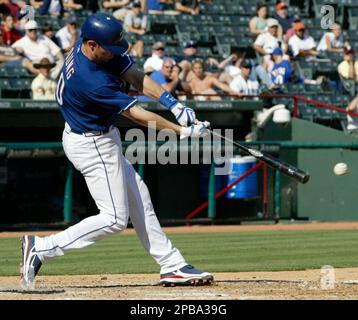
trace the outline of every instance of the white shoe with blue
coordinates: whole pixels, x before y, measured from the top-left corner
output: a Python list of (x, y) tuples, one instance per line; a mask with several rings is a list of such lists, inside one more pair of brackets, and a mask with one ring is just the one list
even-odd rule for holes
[(187, 285), (194, 285), (192, 286), (201, 285), (209, 285), (214, 281), (213, 275), (207, 272), (204, 272), (196, 268), (191, 265), (187, 265), (172, 272), (161, 274), (159, 283), (164, 286)]
[(40, 256), (36, 253), (35, 246), (35, 237), (26, 235), (21, 238), (22, 244), (22, 260), (20, 272), (21, 276), (21, 285), (23, 289), (28, 290), (33, 290), (35, 287), (35, 278), (42, 264), (42, 262), (39, 257)]

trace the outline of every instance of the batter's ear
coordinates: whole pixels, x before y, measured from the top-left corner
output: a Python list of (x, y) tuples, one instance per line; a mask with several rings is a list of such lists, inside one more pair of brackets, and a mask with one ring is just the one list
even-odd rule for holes
[(97, 44), (95, 41), (91, 40), (87, 40), (87, 44), (91, 50), (92, 51), (96, 48)]

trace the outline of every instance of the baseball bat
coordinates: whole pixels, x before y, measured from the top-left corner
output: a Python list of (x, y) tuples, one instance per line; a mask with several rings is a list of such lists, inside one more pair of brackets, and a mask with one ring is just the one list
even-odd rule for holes
[(306, 172), (266, 153), (264, 153), (258, 150), (249, 148), (232, 140), (217, 133), (211, 130), (208, 130), (211, 134), (225, 140), (234, 145), (246, 153), (267, 164), (271, 167), (281, 172), (303, 184), (307, 183), (309, 181), (310, 175)]

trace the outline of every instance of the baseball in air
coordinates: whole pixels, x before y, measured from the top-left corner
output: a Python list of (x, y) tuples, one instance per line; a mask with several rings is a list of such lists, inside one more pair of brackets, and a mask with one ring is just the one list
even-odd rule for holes
[(348, 170), (348, 167), (346, 163), (337, 163), (334, 167), (334, 174), (338, 176), (341, 176), (347, 174)]

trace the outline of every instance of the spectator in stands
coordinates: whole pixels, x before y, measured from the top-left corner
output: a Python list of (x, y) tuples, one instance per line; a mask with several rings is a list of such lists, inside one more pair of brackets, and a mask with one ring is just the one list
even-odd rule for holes
[(8, 47), (12, 45), (13, 43), (22, 38), (23, 35), (15, 28), (14, 24), (14, 20), (12, 16), (13, 15), (6, 15), (3, 20), (4, 21), (1, 26), (1, 33), (2, 35), (1, 44)]
[(73, 0), (63, 0), (63, 4), (64, 8), (66, 11), (69, 10), (79, 11), (83, 9), (83, 5), (79, 3), (77, 3)]
[(345, 49), (343, 56), (343, 60), (338, 66), (338, 72), (341, 77), (345, 80), (354, 80), (357, 84), (358, 82), (358, 62), (355, 58), (355, 50), (352, 48), (348, 48), (350, 49)]
[(200, 12), (199, 5), (199, 1), (197, 0), (175, 0), (175, 9), (180, 12), (183, 13), (187, 13), (193, 15), (198, 15)]
[(160, 42), (155, 42), (152, 47), (152, 56), (148, 58), (147, 59), (144, 63), (143, 68), (145, 73), (151, 73), (151, 72), (160, 70), (162, 67), (164, 57), (165, 53), (165, 47), (164, 43)]
[[(167, 91), (171, 93), (176, 98), (176, 92), (181, 91), (189, 93), (191, 92), (191, 88), (186, 82), (179, 80), (180, 66), (176, 65), (174, 60), (170, 58), (164, 58), (161, 70), (155, 71), (150, 74), (150, 78), (154, 80), (160, 85)], [(149, 98), (141, 95), (140, 101), (153, 100)]]
[(43, 1), (41, 0), (30, 0), (30, 4), (33, 8), (37, 10), (43, 5)]
[(316, 49), (316, 43), (314, 39), (306, 33), (306, 29), (304, 24), (301, 22), (299, 22), (294, 24), (295, 31), (295, 35), (290, 38), (289, 42), (289, 46), (293, 56), (297, 58), (303, 58), (307, 60), (311, 60), (320, 53)]
[(51, 70), (51, 77), (55, 79), (57, 78), (64, 62), (64, 58), (60, 48), (53, 42), (45, 36), (41, 35), (38, 35), (38, 25), (36, 21), (30, 20), (25, 24), (26, 35), (22, 38), (14, 43), (12, 46), (14, 48), (19, 52), (19, 54), (24, 56), (24, 59), (22, 60), (22, 64), (26, 69), (32, 73), (39, 73), (38, 69), (34, 68), (33, 63), (39, 62), (43, 57), (47, 57), (51, 63), (56, 61), (56, 67)]
[(175, 5), (175, 0), (147, 0), (146, 2), (147, 6), (147, 10), (148, 14), (153, 14), (155, 15), (160, 14), (158, 15), (165, 14), (174, 15), (178, 15), (182, 12), (177, 11), (174, 9)]
[(206, 101), (207, 100), (221, 100), (221, 97), (217, 95), (217, 91), (214, 90), (215, 87), (229, 94), (236, 94), (226, 83), (220, 82), (217, 78), (212, 76), (205, 73), (205, 67), (204, 63), (200, 60), (195, 60), (192, 65), (192, 69), (194, 77), (188, 82), (191, 88), (193, 94), (200, 94), (213, 95), (211, 96), (204, 96), (198, 95), (194, 96), (194, 100)]
[[(322, 51), (335, 52), (343, 53), (345, 44), (343, 36), (341, 24), (335, 23), (333, 27), (331, 32), (327, 32), (323, 35), (317, 48), (318, 51)], [(346, 42), (347, 46), (348, 45), (350, 44)]]
[(127, 12), (124, 22), (124, 29), (129, 33), (136, 34), (136, 41), (134, 45), (132, 45), (130, 51), (133, 56), (139, 56), (139, 57), (143, 56), (144, 48), (144, 44), (142, 36), (147, 32), (147, 15), (144, 15), (141, 11), (141, 2), (138, 0), (133, 1), (133, 6), (131, 10)]
[(266, 24), (267, 26), (268, 10), (268, 5), (263, 3), (257, 6), (256, 12), (256, 16), (252, 18), (251, 19), (249, 23), (249, 29), (251, 34), (256, 36), (261, 34), (265, 32)]
[(299, 17), (289, 15), (288, 10), (287, 4), (284, 2), (280, 2), (276, 4), (276, 11), (273, 17), (274, 18), (278, 21), (283, 30), (283, 34), (284, 34), (292, 27), (292, 23)]
[(290, 81), (294, 71), (289, 61), (284, 59), (283, 58), (283, 52), (281, 48), (277, 48), (273, 51), (272, 55), (274, 63), (273, 69), (272, 69), (271, 73), (271, 77), (272, 83), (278, 86), (280, 86), (289, 82)]
[(284, 39), (286, 43), (288, 43), (291, 37), (295, 35), (295, 26), (296, 24), (301, 22), (301, 19), (299, 18), (295, 18), (291, 25), (291, 26), (286, 32), (284, 36)]
[(56, 32), (56, 37), (61, 48), (63, 52), (69, 52), (72, 48), (77, 40), (80, 34), (80, 29), (78, 28), (78, 24), (76, 16), (72, 16), (67, 19), (67, 22), (65, 26)]
[(240, 67), (241, 61), (245, 58), (246, 54), (245, 52), (235, 52), (229, 56), (221, 62), (218, 64), (218, 68), (223, 70), (220, 75), (219, 78), (220, 81), (229, 84), (233, 79), (233, 78), (241, 73)]
[(39, 63), (34, 63), (34, 68), (39, 69), (39, 74), (33, 80), (31, 85), (32, 93), (32, 98), (35, 100), (55, 100), (55, 92), (57, 83), (50, 75), (50, 70), (56, 66), (56, 64), (50, 62), (48, 58), (42, 58)]
[(19, 8), (16, 3), (14, 3), (10, 0), (0, 0), (0, 12), (4, 15), (11, 15), (13, 18), (15, 23), (16, 21), (17, 23), (17, 18), (19, 14)]
[[(135, 0), (103, 0), (99, 3), (103, 10), (106, 10), (111, 11), (113, 16), (117, 19), (123, 22), (124, 22), (125, 18), (127, 14), (131, 9)], [(146, 0), (140, 0), (141, 4), (142, 12), (146, 14), (146, 6), (147, 8)]]
[(282, 40), (279, 39), (278, 34), (279, 22), (275, 19), (271, 18), (267, 20), (267, 32), (265, 32), (259, 35), (258, 36), (253, 45), (254, 50), (263, 56), (271, 54), (275, 48), (283, 46), (282, 45)]
[(192, 68), (192, 63), (194, 60), (199, 58), (196, 53), (197, 53), (197, 43), (191, 40), (187, 42), (186, 42), (183, 49), (183, 56), (179, 56), (176, 61), (181, 68), (182, 70), (181, 75), (180, 73), (180, 78), (185, 80), (188, 81), (193, 77)]
[(240, 65), (241, 73), (234, 78), (230, 84), (230, 89), (234, 92), (239, 94), (240, 96), (245, 95), (258, 95), (260, 92), (259, 85), (258, 81), (250, 79), (250, 74), (252, 69), (252, 65), (250, 61), (248, 59), (244, 59), (241, 63)]
[(62, 18), (64, 14), (64, 9), (63, 0), (44, 0), (42, 5), (38, 10), (37, 12), (41, 15), (45, 15), (49, 14), (54, 17), (57, 17)]
[(55, 35), (55, 33), (52, 26), (48, 23), (44, 23), (42, 29), (42, 34), (51, 40), (57, 45), (60, 46), (58, 42), (58, 40)]

